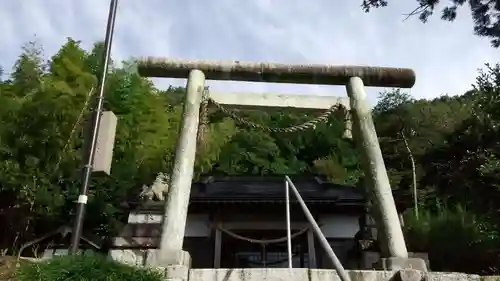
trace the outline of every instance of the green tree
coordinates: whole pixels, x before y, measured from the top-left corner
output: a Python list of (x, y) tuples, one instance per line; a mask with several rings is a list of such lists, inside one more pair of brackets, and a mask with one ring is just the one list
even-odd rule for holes
[(78, 110), (88, 94), (94, 80), (91, 75), (86, 75), (78, 59), (83, 52), (73, 41), (69, 41), (58, 54), (51, 58), (50, 70), (56, 73), (44, 73), (36, 66), (44, 64), (39, 56), (41, 52), (34, 49), (25, 51), (28, 55), (22, 54), (9, 85), (11, 95), (1, 96), (6, 100), (2, 105), (1, 145), (2, 161), (0, 165), (0, 177), (2, 197), (8, 198), (7, 204), (9, 212), (7, 216), (9, 235), (3, 236), (7, 241), (28, 235), (32, 235), (35, 220), (43, 216), (47, 222), (55, 218), (58, 210), (65, 202), (62, 186), (57, 179), (73, 173), (74, 165), (58, 165), (63, 153), (62, 149), (78, 114)]
[[(452, 133), (467, 119), (471, 116), (472, 102), (471, 98), (457, 97), (441, 97), (431, 101), (423, 100), (414, 100), (407, 94), (398, 90), (382, 93), (381, 98), (374, 109), (374, 119), (382, 150), (393, 188), (398, 189), (402, 197), (409, 201), (413, 198), (412, 202), (429, 200), (433, 201), (436, 186), (430, 182), (420, 181), (426, 175), (432, 162), (424, 164), (423, 158), (427, 157), (429, 151), (438, 147), (445, 149), (448, 135)], [(415, 191), (418, 184), (418, 196)]]
[(500, 105), (496, 97), (500, 93), (499, 66), (491, 67), (487, 66), (486, 71), (481, 71), (476, 83), (474, 91), (468, 94), (468, 98), (473, 98), (473, 114), (462, 122), (457, 128), (446, 137), (446, 145), (434, 147), (424, 159), (428, 166), (425, 181), (434, 183), (439, 186), (438, 190), (441, 197), (451, 203), (460, 202), (478, 212), (498, 216), (497, 205), (499, 193), (497, 166), (500, 153), (497, 140), (499, 136), (496, 108)]
[[(31, 238), (70, 222), (75, 208), (73, 201), (77, 198), (88, 122), (96, 91), (96, 76), (102, 68), (99, 57), (102, 52), (102, 43), (97, 42), (91, 50), (83, 50), (77, 40), (69, 39), (49, 61), (42, 60), (40, 47), (24, 48), (10, 78), (0, 82), (0, 236), (0, 248), (15, 249)], [(500, 116), (500, 65), (488, 65), (479, 74), (474, 89), (458, 97), (442, 97), (431, 100), (416, 100), (400, 90), (384, 92), (373, 113), (381, 147), (397, 201), (410, 202), (417, 181), (419, 205), (431, 214), (439, 211), (434, 202), (444, 202), (451, 207), (463, 205), (489, 223), (499, 219), (500, 148), (498, 144)], [(114, 111), (118, 120), (111, 176), (93, 175), (90, 185), (89, 202), (85, 231), (109, 236), (122, 226), (127, 214), (122, 203), (136, 200), (143, 184), (150, 184), (159, 172), (168, 172), (172, 169), (185, 91), (183, 87), (170, 87), (166, 90), (158, 90), (151, 80), (138, 76), (134, 61), (125, 61), (118, 66), (111, 63), (105, 90), (105, 110)], [(324, 122), (295, 133), (276, 133), (245, 126), (209, 107), (209, 123), (198, 153), (195, 169), (196, 176), (206, 173), (231, 175), (240, 174), (270, 175), (275, 174), (322, 174), (335, 183), (359, 186), (363, 176), (358, 153), (352, 140), (343, 137), (346, 111), (338, 110)], [(258, 111), (240, 110), (237, 115), (266, 127), (283, 128), (303, 123), (314, 118), (313, 114), (294, 111)]]
[(15, 64), (11, 75), (13, 92), (19, 94), (19, 97), (23, 97), (29, 94), (40, 85), (40, 80), (44, 71), (44, 65), (41, 57), (43, 50), (38, 46), (36, 42), (30, 42), (22, 47), (22, 52)]

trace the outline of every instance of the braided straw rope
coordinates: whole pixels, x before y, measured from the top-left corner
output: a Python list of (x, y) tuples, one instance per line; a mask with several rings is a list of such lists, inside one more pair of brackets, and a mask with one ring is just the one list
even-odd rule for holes
[[(221, 231), (236, 239), (237, 239), (249, 242), (249, 243), (265, 245), (270, 244), (281, 243), (287, 241), (288, 237), (280, 237), (282, 238), (263, 240), (250, 238), (239, 235), (218, 225), (217, 224), (217, 228)], [(308, 226), (296, 232), (291, 235), (291, 239), (293, 239), (303, 234), (311, 228)]]
[[(333, 112), (341, 108), (341, 105), (337, 104), (333, 105), (323, 113), (311, 120), (305, 122), (301, 124), (287, 127), (278, 128), (265, 126), (251, 121), (239, 116), (235, 111), (228, 109), (222, 105), (210, 98), (209, 99), (208, 88), (205, 88), (202, 104), (208, 104), (215, 106), (218, 110), (235, 121), (247, 127), (273, 133), (291, 133), (304, 131), (311, 128), (315, 128), (316, 125), (320, 123), (326, 122)], [(203, 105), (200, 114), (200, 125), (202, 121), (207, 121), (208, 111), (208, 106)]]

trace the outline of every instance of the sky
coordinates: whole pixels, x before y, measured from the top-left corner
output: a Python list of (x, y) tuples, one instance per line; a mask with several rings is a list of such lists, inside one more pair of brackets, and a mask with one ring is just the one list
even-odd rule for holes
[[(472, 21), (467, 6), (460, 10), (457, 20), (453, 23), (442, 21), (437, 14), (424, 25), (416, 18), (405, 19), (404, 15), (415, 8), (416, 0), (389, 0), (389, 6), (365, 14), (360, 7), (362, 0), (250, 0), (221, 0), (213, 1), (191, 0), (120, 0), (117, 16), (112, 52), (113, 60), (119, 61), (137, 57), (155, 56), (182, 59), (194, 59), (256, 61), (287, 63), (314, 63), (338, 65), (357, 65), (403, 67), (412, 68), (416, 73), (416, 85), (407, 91), (416, 98), (432, 98), (442, 95), (452, 95), (461, 94), (470, 89), (480, 68), (487, 62), (494, 63), (500, 62), (500, 49), (490, 48), (489, 39), (473, 36)], [(35, 40), (43, 46), (46, 59), (55, 54), (68, 37), (81, 41), (84, 48), (90, 49), (93, 43), (104, 38), (109, 6), (109, 0), (1, 0), (0, 19), (0, 63), (8, 74), (24, 43)], [(345, 88), (341, 86), (330, 86), (208, 81), (211, 89), (229, 92), (270, 92), (345, 96)], [(166, 88), (170, 85), (185, 85), (185, 79), (164, 79), (156, 78), (154, 83), (160, 88)], [(368, 88), (367, 92), (372, 105), (383, 88)]]

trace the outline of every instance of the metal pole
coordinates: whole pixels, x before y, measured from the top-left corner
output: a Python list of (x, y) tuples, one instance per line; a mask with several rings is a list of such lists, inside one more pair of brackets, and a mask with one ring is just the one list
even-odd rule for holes
[(291, 218), (290, 209), (290, 202), (289, 189), (289, 185), (288, 181), (285, 181), (285, 186), (286, 206), (286, 217), (287, 237), (288, 258), (288, 266), (291, 270), (292, 266), (292, 254), (291, 235), (291, 229), (290, 216)]
[(350, 277), (345, 270), (328, 242), (326, 238), (323, 234), (319, 226), (316, 222), (295, 186), (289, 177), (285, 176), (286, 180), (291, 188), (303, 210), (307, 219), (312, 226), (315, 233), (319, 239), (323, 247), (327, 253), (333, 264), (339, 276), (342, 281), (351, 281)]
[(118, 3), (118, 0), (111, 0), (110, 5), (104, 45), (105, 52), (102, 58), (101, 65), (103, 68), (101, 75), (99, 78), (99, 93), (95, 110), (94, 111), (91, 135), (89, 148), (87, 152), (86, 159), (82, 175), (82, 182), (80, 190), (80, 194), (77, 201), (77, 206), (76, 217), (72, 233), (71, 243), (69, 250), (69, 255), (74, 255), (78, 250), (83, 224), (86, 204), (88, 199), (87, 195), (89, 183), (92, 171), (92, 165), (94, 158), (100, 120), (103, 106), (105, 82), (106, 80), (109, 64), (116, 15)]

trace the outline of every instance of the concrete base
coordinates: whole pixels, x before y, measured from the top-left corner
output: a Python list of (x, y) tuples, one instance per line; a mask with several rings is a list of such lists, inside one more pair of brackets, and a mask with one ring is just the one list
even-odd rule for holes
[[(335, 270), (328, 269), (278, 268), (229, 269), (190, 269), (187, 265), (190, 260), (187, 251), (173, 256), (175, 256), (179, 264), (154, 266), (154, 268), (165, 272), (165, 280), (172, 281), (286, 281), (342, 281)], [(500, 276), (482, 277), (477, 275), (457, 273), (427, 272), (413, 269), (397, 270), (393, 269), (388, 271), (360, 270), (347, 270), (352, 281), (471, 281), (500, 280)], [(121, 262), (138, 266), (143, 266), (148, 263), (150, 267), (155, 263), (160, 263), (157, 250), (115, 250), (109, 255), (114, 259)], [(414, 261), (407, 263), (414, 267), (419, 264)], [(393, 258), (391, 263), (394, 267), (396, 264)], [(388, 260), (386, 259), (384, 264), (388, 265)]]
[(165, 267), (168, 265), (178, 265), (185, 266), (189, 268), (191, 264), (191, 259), (190, 254), (186, 251), (178, 251), (170, 253), (165, 257), (161, 258), (159, 249), (148, 249), (146, 258), (145, 263), (146, 266), (152, 267), (156, 266)]
[(148, 267), (160, 269), (165, 271), (165, 280), (174, 281), (187, 281), (189, 276), (189, 272), (191, 263), (191, 259), (190, 254), (186, 251), (178, 251), (171, 253), (165, 257), (161, 257), (158, 249), (150, 249), (146, 251), (148, 253), (145, 260), (145, 266)]
[[(362, 252), (361, 261), (361, 265), (360, 270), (367, 270), (376, 268), (379, 269), (389, 269), (386, 267), (382, 267), (383, 263), (380, 262), (381, 257), (379, 252), (364, 251)], [(420, 259), (424, 260), (427, 269), (429, 270), (431, 269), (429, 261), (428, 254), (423, 252), (408, 252), (408, 255), (410, 259)], [(417, 269), (421, 270), (424, 268), (419, 268)]]
[(392, 257), (390, 258), (381, 258), (379, 262), (375, 264), (375, 268), (382, 270), (390, 271), (403, 270), (409, 269), (416, 270), (424, 272), (427, 272), (427, 267), (426, 263), (423, 259), (417, 258), (402, 258)]

